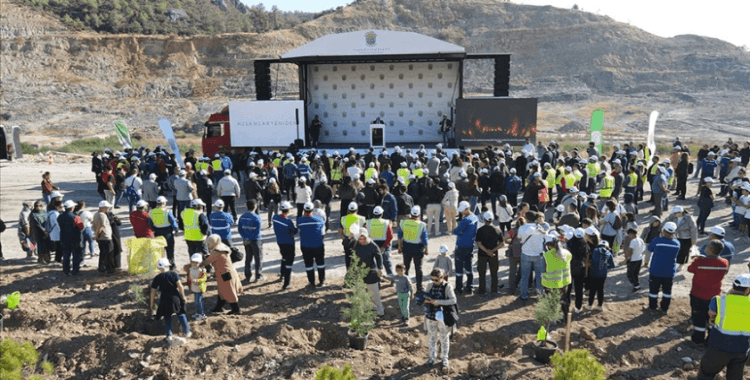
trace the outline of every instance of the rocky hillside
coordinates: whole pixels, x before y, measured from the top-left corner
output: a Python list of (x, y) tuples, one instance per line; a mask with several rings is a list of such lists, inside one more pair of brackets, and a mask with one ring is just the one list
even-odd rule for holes
[[(586, 99), (593, 95), (676, 94), (682, 96), (707, 91), (750, 92), (750, 56), (733, 45), (714, 39), (692, 36), (661, 38), (609, 18), (575, 10), (529, 6), (488, 0), (364, 0), (290, 29), (267, 32), (187, 36), (161, 35), (110, 34), (79, 30), (48, 13), (7, 0), (0, 0), (0, 73), (2, 88), (0, 96), (0, 121), (39, 130), (76, 129), (85, 131), (109, 129), (114, 118), (123, 117), (133, 127), (151, 128), (159, 117), (169, 116), (178, 126), (194, 126), (231, 99), (254, 97), (252, 63), (255, 58), (276, 56), (326, 34), (371, 28), (414, 31), (462, 45), (470, 52), (512, 52), (512, 95), (517, 96), (537, 96), (543, 101), (565, 101)], [(467, 66), (466, 90), (473, 92), (489, 92), (493, 75), (488, 62)], [(277, 95), (296, 91), (296, 67), (281, 64), (273, 73)]]

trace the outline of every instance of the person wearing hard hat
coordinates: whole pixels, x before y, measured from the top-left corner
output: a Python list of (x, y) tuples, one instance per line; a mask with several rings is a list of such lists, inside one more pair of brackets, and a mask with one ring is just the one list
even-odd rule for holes
[(479, 277), (479, 286), (478, 293), (483, 294), (487, 291), (486, 282), (486, 274), (488, 267), (490, 274), (490, 292), (493, 294), (499, 292), (497, 291), (505, 285), (498, 286), (498, 271), (499, 249), (504, 246), (502, 233), (497, 227), (493, 226), (494, 216), (489, 210), (483, 214), (484, 225), (477, 230), (476, 237), (476, 241), (478, 248), (478, 256), (477, 269)]
[[(732, 243), (725, 239), (725, 231), (722, 227), (718, 226), (713, 226), (710, 231), (709, 236), (710, 241), (716, 240), (721, 242), (723, 244), (723, 248), (718, 256), (727, 260), (730, 266), (736, 251), (735, 247)], [(699, 251), (701, 255), (706, 256), (706, 246), (703, 246)]]
[[(545, 270), (542, 274), (542, 286), (547, 289), (559, 289), (561, 296), (560, 302), (562, 307), (563, 316), (567, 316), (569, 311), (572, 279), (571, 264), (573, 257), (570, 251), (564, 248), (557, 235), (544, 235), (544, 249), (545, 253), (542, 255)], [(588, 298), (593, 301), (592, 297)]]
[[(83, 256), (81, 240), (81, 232), (84, 228), (83, 222), (79, 216), (75, 215), (73, 211), (77, 203), (71, 200), (67, 200), (64, 204), (64, 211), (59, 215), (57, 220), (60, 230), (61, 239), (60, 239), (62, 254), (62, 268), (65, 276), (71, 275), (75, 276), (78, 275), (80, 264), (83, 260)], [(72, 258), (72, 271), (71, 268), (71, 256)]]
[(112, 229), (108, 218), (107, 213), (112, 206), (108, 201), (104, 200), (99, 203), (99, 210), (94, 215), (92, 226), (98, 246), (100, 254), (99, 256), (98, 271), (101, 273), (114, 274), (115, 265), (113, 256), (114, 252), (114, 247), (112, 239)]
[(695, 222), (692, 216), (684, 209), (680, 206), (675, 206), (670, 210), (670, 214), (663, 222), (674, 222), (677, 227), (675, 234), (675, 238), (680, 242), (680, 250), (677, 258), (677, 262), (680, 266), (678, 270), (682, 270), (682, 266), (688, 262), (691, 248), (697, 241), (698, 235), (698, 230)]
[(314, 207), (313, 202), (306, 202), (303, 206), (303, 215), (297, 218), (297, 228), (300, 234), (300, 244), (310, 289), (316, 287), (315, 278), (315, 272), (316, 266), (318, 271), (318, 287), (324, 286), (325, 282), (325, 248), (323, 239), (325, 224), (325, 219), (313, 215)]
[(247, 211), (240, 216), (238, 223), (238, 231), (243, 240), (243, 244), (245, 248), (245, 266), (244, 271), (245, 279), (245, 283), (249, 283), (252, 275), (252, 266), (254, 260), (255, 262), (255, 272), (256, 274), (254, 282), (267, 279), (262, 274), (263, 245), (261, 232), (262, 226), (261, 216), (256, 213), (257, 204), (256, 200), (252, 199), (247, 202)]
[(410, 218), (405, 220), (401, 221), (398, 233), (398, 252), (402, 254), (405, 267), (405, 272), (408, 277), (412, 261), (414, 261), (416, 276), (416, 286), (418, 291), (423, 290), (423, 281), (422, 260), (424, 256), (429, 254), (428, 247), (428, 237), (426, 224), (419, 220), (421, 212), (419, 206), (413, 206), (410, 211)]
[(232, 240), (232, 234), (231, 230), (235, 223), (236, 218), (227, 212), (223, 211), (225, 204), (220, 198), (213, 205), (214, 210), (209, 217), (209, 223), (211, 227), (211, 232), (218, 235), (223, 243), (231, 248), (233, 247)]
[[(472, 261), (474, 242), (478, 228), (478, 219), (471, 210), (469, 202), (463, 201), (459, 203), (457, 211), (461, 213), (462, 217), (457, 226), (452, 232), (456, 237), (455, 259), (456, 281), (456, 292), (460, 295), (465, 293), (470, 295), (472, 292), (473, 276)], [(464, 273), (466, 276), (466, 287), (464, 287), (463, 281)]]
[(129, 218), (134, 234), (136, 238), (154, 238), (154, 233), (152, 229), (149, 225), (149, 215), (147, 212), (148, 202), (142, 199), (136, 202), (136, 209), (130, 213)]
[[(149, 300), (149, 309), (152, 315), (155, 315), (157, 319), (164, 318), (167, 341), (170, 346), (182, 345), (187, 341), (184, 339), (192, 337), (185, 310), (185, 305), (187, 301), (179, 274), (169, 269), (170, 264), (169, 260), (165, 258), (158, 259), (157, 266), (159, 273), (154, 278), (151, 284), (151, 288)], [(185, 338), (175, 337), (173, 337), (172, 326), (172, 315), (177, 313), (177, 318), (182, 328)], [(160, 294), (158, 309), (155, 308), (155, 299), (158, 291)]]
[(180, 218), (183, 211), (191, 206), (192, 194), (194, 187), (191, 181), (187, 179), (187, 173), (185, 170), (181, 170), (178, 174), (178, 178), (174, 179), (173, 188), (175, 192), (175, 198), (177, 202), (177, 213)]
[(191, 203), (192, 208), (186, 209), (181, 213), (181, 228), (184, 232), (184, 237), (188, 247), (188, 254), (202, 253), (206, 258), (209, 252), (205, 242), (205, 238), (211, 234), (211, 226), (203, 210), (205, 205), (201, 199), (194, 199)]
[(750, 274), (744, 273), (736, 277), (733, 282), (732, 287), (727, 294), (713, 297), (708, 307), (709, 323), (712, 327), (709, 337), (707, 350), (702, 357), (697, 380), (712, 380), (726, 367), (726, 380), (743, 380), (744, 369), (748, 360), (748, 352), (750, 352), (750, 319), (748, 315), (750, 308)]
[(157, 207), (149, 211), (149, 217), (148, 222), (149, 226), (153, 231), (154, 237), (163, 237), (166, 241), (167, 245), (165, 250), (171, 267), (174, 268), (174, 251), (175, 243), (174, 236), (179, 230), (178, 223), (171, 211), (167, 209), (167, 199), (163, 195), (156, 198)]
[(372, 213), (373, 217), (366, 222), (370, 237), (380, 248), (386, 273), (389, 279), (394, 275), (390, 254), (391, 250), (391, 244), (393, 237), (392, 221), (383, 218), (384, 209), (380, 206), (375, 206)]
[(273, 226), (276, 237), (277, 244), (282, 258), (280, 266), (280, 275), (283, 280), (282, 290), (289, 290), (292, 269), (295, 255), (295, 236), (298, 231), (294, 224), (289, 218), (289, 213), (292, 208), (292, 204), (287, 201), (283, 201), (280, 206), (281, 213), (273, 216)]
[(696, 255), (688, 268), (688, 272), (693, 273), (692, 285), (690, 293), (690, 298), (691, 314), (693, 326), (693, 332), (690, 340), (697, 344), (701, 344), (705, 343), (709, 304), (714, 297), (721, 294), (721, 285), (723, 280), (729, 269), (729, 261), (718, 256), (724, 248), (723, 243), (719, 240), (711, 240), (703, 249), (705, 257)]
[(652, 254), (649, 270), (649, 309), (653, 311), (657, 310), (659, 290), (662, 290), (661, 310), (666, 313), (670, 307), (673, 281), (675, 275), (677, 271), (677, 256), (680, 250), (680, 245), (679, 241), (675, 239), (675, 233), (677, 229), (677, 225), (673, 222), (669, 222), (663, 224), (661, 236), (654, 239), (650, 242), (647, 248)]
[(354, 225), (361, 227), (365, 225), (366, 219), (363, 217), (357, 214), (358, 206), (356, 202), (350, 202), (347, 208), (349, 213), (346, 216), (341, 218), (340, 225), (338, 230), (339, 236), (342, 240), (345, 256), (345, 264), (347, 271), (351, 264), (351, 256), (352, 252), (351, 248), (352, 242), (350, 238), (351, 232), (351, 227)]
[(219, 153), (214, 154), (214, 158), (211, 162), (211, 168), (214, 179), (214, 183), (218, 183), (221, 178), (222, 178), (223, 174), (222, 161)]

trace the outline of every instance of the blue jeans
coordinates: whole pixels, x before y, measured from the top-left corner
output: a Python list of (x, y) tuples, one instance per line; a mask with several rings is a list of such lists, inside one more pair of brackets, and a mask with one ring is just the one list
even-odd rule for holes
[(131, 214), (136, 206), (136, 204), (140, 199), (141, 201), (141, 196), (139, 196), (133, 200), (131, 201), (128, 197), (129, 211)]
[(446, 148), (448, 144), (448, 132), (444, 132), (443, 134), (442, 132), (443, 138), (443, 142), (444, 148)]
[(95, 252), (95, 243), (93, 231), (91, 227), (86, 227), (82, 232), (82, 236), (83, 246), (82, 253), (85, 252), (86, 245), (88, 244), (89, 249), (89, 253), (93, 256)]
[(481, 210), (476, 208), (479, 201), (479, 196), (468, 196), (468, 201), (470, 205), (470, 209), (475, 215), (479, 215)]
[(535, 283), (538, 293), (542, 295), (543, 289), (541, 284), (542, 274), (546, 268), (543, 267), (544, 263), (542, 256), (530, 256), (525, 254), (521, 254), (521, 271), (520, 294), (520, 298), (524, 299), (528, 299), (529, 295), (529, 277), (533, 268), (535, 275)]
[(491, 192), (490, 194), (491, 208), (493, 215), (497, 216), (496, 205), (498, 204), (500, 197), (504, 194), (497, 192)]
[(195, 293), (194, 294), (194, 301), (196, 308), (196, 314), (201, 315), (205, 315), (205, 311), (203, 305), (203, 293), (201, 292), (197, 292)]
[(43, 199), (45, 203), (46, 204), (48, 205), (51, 201), (51, 193), (47, 193), (43, 194)]
[(463, 274), (466, 274), (466, 287), (470, 289), (473, 283), (473, 272), (472, 267), (473, 247), (455, 247), (454, 256), (456, 276), (456, 291), (460, 293), (463, 291)]
[[(77, 275), (79, 271), (80, 265), (82, 261), (82, 249), (80, 245), (68, 243), (61, 243), (60, 245), (62, 252), (62, 261), (63, 273), (66, 275), (70, 274)], [(71, 268), (71, 255), (72, 257), (72, 271)]]
[(391, 259), (391, 247), (390, 245), (386, 247), (382, 254), (383, 262), (383, 264), (385, 268), (386, 273), (389, 277), (394, 275), (393, 274), (393, 267)]
[[(189, 200), (184, 200), (186, 201), (180, 200), (178, 200), (178, 214), (182, 214), (180, 213), (187, 208), (191, 207), (190, 206), (191, 201)], [(179, 217), (179, 215), (175, 215), (178, 217)]]
[[(190, 331), (186, 315), (184, 314), (178, 314), (177, 317), (182, 329), (184, 334), (188, 334)], [(166, 330), (166, 335), (168, 338), (172, 336), (172, 321), (171, 315), (164, 318)]]

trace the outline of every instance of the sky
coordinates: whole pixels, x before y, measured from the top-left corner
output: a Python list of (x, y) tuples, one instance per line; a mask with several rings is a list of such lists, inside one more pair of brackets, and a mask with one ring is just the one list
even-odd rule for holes
[[(747, 17), (750, 13), (750, 0), (717, 0), (707, 1), (685, 0), (558, 0), (513, 0), (514, 3), (537, 5), (551, 5), (556, 7), (570, 9), (575, 3), (585, 11), (608, 16), (620, 22), (625, 22), (662, 37), (670, 37), (682, 34), (693, 34), (722, 39), (738, 46), (745, 46), (750, 50), (750, 24)], [(275, 4), (282, 11), (300, 11), (315, 12), (350, 4), (349, 0), (266, 0), (262, 2), (268, 10)], [(259, 0), (240, 0), (248, 5), (258, 4)]]

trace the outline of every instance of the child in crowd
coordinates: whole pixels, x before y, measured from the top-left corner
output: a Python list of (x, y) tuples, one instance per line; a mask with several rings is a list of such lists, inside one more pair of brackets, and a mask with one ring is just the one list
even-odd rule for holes
[[(170, 270), (170, 261), (166, 258), (162, 258), (158, 260), (157, 267), (159, 272), (152, 281), (149, 302), (149, 309), (153, 315), (155, 314), (156, 320), (163, 318), (165, 323), (167, 340), (170, 346), (183, 344), (186, 342), (185, 338), (177, 337), (173, 337), (172, 328), (172, 315), (176, 313), (186, 339), (192, 336), (185, 313), (185, 305), (186, 299), (183, 286), (177, 273)], [(158, 309), (154, 308), (157, 293), (160, 293)]]
[(636, 292), (640, 290), (639, 274), (643, 259), (643, 253), (646, 249), (646, 244), (641, 238), (637, 236), (637, 229), (633, 228), (629, 228), (627, 232), (629, 243), (624, 246), (625, 250), (625, 263), (627, 266), (627, 278), (633, 286), (633, 292)]
[(191, 263), (189, 269), (187, 270), (188, 274), (187, 281), (190, 288), (194, 295), (194, 300), (196, 308), (196, 314), (192, 315), (193, 320), (199, 321), (200, 320), (206, 319), (206, 317), (203, 305), (203, 294), (207, 288), (206, 282), (207, 280), (207, 274), (204, 268), (200, 267), (200, 263), (204, 260), (200, 253), (196, 253), (191, 256)]
[[(613, 256), (608, 243), (606, 240), (601, 240), (596, 248), (592, 251), (591, 266), (588, 282), (589, 291), (588, 308), (595, 311), (601, 311), (604, 299), (604, 285), (607, 278), (608, 270), (615, 267)], [(597, 306), (593, 306), (595, 295), (599, 301)]]
[(409, 307), (410, 299), (414, 298), (413, 286), (409, 278), (405, 274), (405, 268), (403, 264), (398, 264), (395, 268), (396, 274), (393, 278), (393, 282), (395, 287), (398, 299), (398, 303), (402, 314), (402, 320), (405, 325), (409, 327), (410, 318)]
[(434, 264), (433, 269), (441, 269), (445, 275), (446, 281), (449, 277), (454, 275), (453, 266), (453, 261), (448, 255), (448, 245), (441, 245), (440, 250), (440, 255), (436, 257)]

